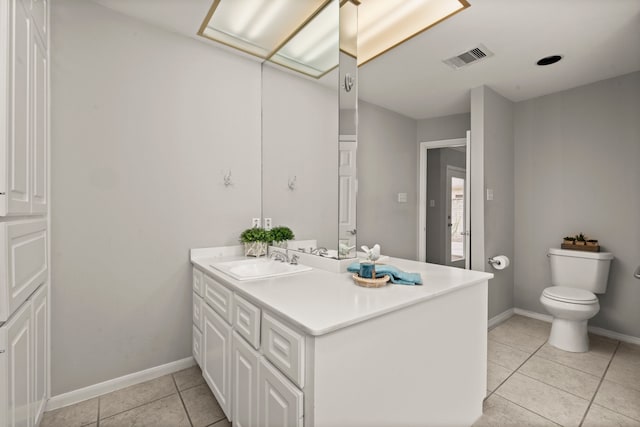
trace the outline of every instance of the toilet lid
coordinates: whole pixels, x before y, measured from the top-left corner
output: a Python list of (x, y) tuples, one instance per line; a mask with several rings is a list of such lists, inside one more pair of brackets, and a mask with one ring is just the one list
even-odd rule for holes
[(598, 301), (597, 297), (592, 292), (582, 289), (559, 286), (545, 288), (542, 295), (557, 301), (578, 304), (592, 304)]

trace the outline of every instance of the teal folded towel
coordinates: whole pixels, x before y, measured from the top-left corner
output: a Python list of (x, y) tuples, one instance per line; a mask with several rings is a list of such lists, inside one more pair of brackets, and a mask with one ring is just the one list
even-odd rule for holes
[[(389, 275), (391, 282), (395, 284), (410, 285), (422, 285), (422, 279), (420, 273), (408, 273), (400, 270), (393, 266), (383, 264), (375, 266), (377, 279), (385, 275)], [(360, 269), (360, 265), (357, 261), (348, 266), (347, 270), (352, 273), (359, 273)]]

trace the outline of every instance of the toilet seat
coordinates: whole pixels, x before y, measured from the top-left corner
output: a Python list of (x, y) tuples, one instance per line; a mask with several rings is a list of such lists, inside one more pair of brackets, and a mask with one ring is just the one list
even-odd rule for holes
[(574, 304), (588, 305), (598, 303), (598, 299), (592, 292), (582, 289), (560, 286), (554, 286), (544, 289), (542, 295), (545, 297), (555, 301), (564, 302)]

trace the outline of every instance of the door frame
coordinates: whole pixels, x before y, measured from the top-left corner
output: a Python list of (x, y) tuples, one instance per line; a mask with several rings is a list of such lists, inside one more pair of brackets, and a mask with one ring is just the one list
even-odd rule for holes
[[(426, 252), (427, 232), (426, 228), (427, 220), (427, 150), (437, 148), (459, 147), (466, 146), (466, 178), (467, 194), (470, 194), (471, 161), (470, 160), (471, 144), (470, 133), (468, 130), (465, 138), (460, 138), (420, 142), (419, 146), (418, 201), (418, 237), (417, 246), (418, 261), (426, 262)], [(467, 225), (466, 230), (470, 232), (470, 224), (471, 210), (469, 209), (465, 219)], [(466, 261), (468, 269), (470, 265), (470, 261)], [(465, 207), (470, 208), (470, 204), (467, 202)], [(470, 234), (466, 236), (470, 240)], [(471, 246), (469, 241), (468, 247)]]

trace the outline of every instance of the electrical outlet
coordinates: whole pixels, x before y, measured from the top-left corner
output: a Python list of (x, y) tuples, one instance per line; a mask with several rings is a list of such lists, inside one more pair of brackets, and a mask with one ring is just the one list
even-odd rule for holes
[(259, 218), (253, 218), (252, 221), (252, 226), (253, 228), (260, 227), (261, 225), (261, 219)]
[(271, 230), (272, 228), (272, 218), (264, 218), (264, 228), (267, 230)]

